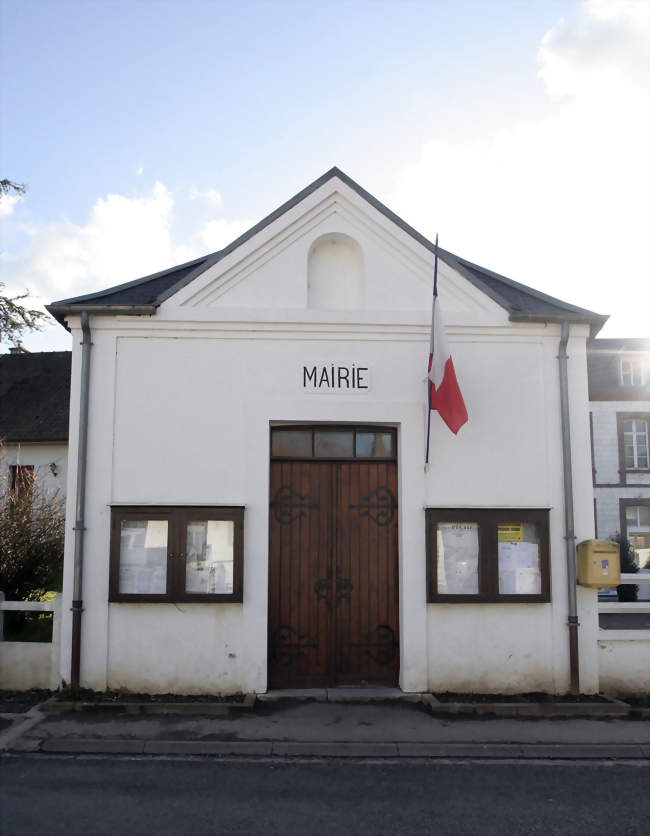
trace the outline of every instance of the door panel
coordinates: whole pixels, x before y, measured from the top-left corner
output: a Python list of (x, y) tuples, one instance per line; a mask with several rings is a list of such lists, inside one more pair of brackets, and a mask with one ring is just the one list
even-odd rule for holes
[(398, 607), (397, 473), (395, 462), (321, 462), (311, 461), (271, 461), (269, 565), (269, 688), (298, 687), (320, 687), (337, 684), (397, 684), (399, 668)]
[(330, 613), (326, 605), (331, 593), (331, 564), (333, 548), (333, 533), (331, 521), (333, 515), (334, 473), (333, 466), (327, 463), (297, 462), (272, 462), (271, 471), (269, 598), (269, 685), (274, 688), (323, 686), (329, 680), (331, 646), (328, 639), (330, 629)]
[(350, 595), (338, 606), (335, 622), (335, 674), (338, 684), (349, 685), (368, 683), (391, 685), (397, 684), (399, 669), (398, 602), (397, 473), (395, 463), (354, 462), (339, 465), (338, 539), (336, 559), (340, 575), (351, 579)]

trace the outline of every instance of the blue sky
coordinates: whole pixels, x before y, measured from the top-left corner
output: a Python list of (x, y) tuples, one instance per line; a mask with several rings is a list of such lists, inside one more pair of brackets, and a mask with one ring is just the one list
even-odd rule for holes
[[(613, 316), (603, 335), (641, 335), (650, 330), (648, 259), (648, 203), (647, 4), (642, 0), (463, 2), (209, 2), (40, 2), (0, 0), (3, 51), (0, 60), (1, 176), (29, 185), (25, 199), (4, 204), (0, 278), (12, 291), (28, 287), (41, 303), (125, 281), (221, 247), (335, 163), (422, 232), (462, 255), (559, 297)], [(68, 337), (59, 326), (24, 341), (32, 349), (65, 348)], [(615, 278), (618, 299), (607, 289)]]

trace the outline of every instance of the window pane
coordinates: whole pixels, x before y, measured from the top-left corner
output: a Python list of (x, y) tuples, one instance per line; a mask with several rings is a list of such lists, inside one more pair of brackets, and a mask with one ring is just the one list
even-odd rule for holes
[(499, 594), (541, 594), (540, 537), (538, 523), (512, 522), (498, 525), (498, 546)]
[(478, 594), (479, 577), (478, 572), (479, 549), (478, 524), (472, 522), (462, 523), (439, 523), (437, 527), (437, 582), (439, 594)]
[(318, 457), (353, 457), (353, 431), (315, 431), (314, 436), (314, 454)]
[(167, 564), (168, 523), (164, 520), (123, 520), (121, 524), (120, 543), (119, 592), (129, 594), (166, 594)]
[(229, 594), (233, 592), (234, 525), (233, 521), (210, 521), (188, 521), (187, 530), (186, 555), (186, 591), (190, 593), (211, 594)]
[(390, 457), (394, 456), (394, 447), (393, 440), (395, 435), (391, 432), (377, 432), (359, 431), (356, 435), (356, 453), (357, 457)]
[(272, 430), (272, 455), (277, 456), (285, 456), (308, 457), (312, 457), (311, 440), (311, 430)]
[(638, 506), (627, 506), (625, 512), (626, 518), (626, 522), (630, 525), (637, 525), (637, 514)]
[(628, 434), (629, 433), (633, 433), (634, 429), (634, 421), (630, 420), (625, 420), (623, 423), (623, 427), (624, 433)]
[(650, 526), (650, 506), (637, 506), (634, 510), (638, 507), (639, 521), (639, 525), (644, 526)]

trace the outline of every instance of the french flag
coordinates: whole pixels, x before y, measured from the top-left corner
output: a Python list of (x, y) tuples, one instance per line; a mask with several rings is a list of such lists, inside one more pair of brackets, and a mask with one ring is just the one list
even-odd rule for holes
[[(432, 318), (428, 372), (429, 396), (429, 420), (431, 410), (437, 410), (440, 416), (454, 434), (468, 421), (468, 415), (457, 379), (450, 351), (448, 345), (437, 292), (437, 237), (436, 237)], [(429, 444), (427, 436), (427, 462)]]

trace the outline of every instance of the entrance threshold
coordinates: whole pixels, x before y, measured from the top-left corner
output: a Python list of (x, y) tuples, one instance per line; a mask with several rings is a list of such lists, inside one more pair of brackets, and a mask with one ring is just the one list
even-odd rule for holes
[(420, 702), (424, 694), (412, 692), (403, 692), (400, 688), (386, 687), (341, 687), (333, 688), (293, 689), (270, 690), (265, 694), (257, 695), (257, 701), (269, 703), (286, 700), (343, 703), (365, 703), (398, 701), (415, 702)]

